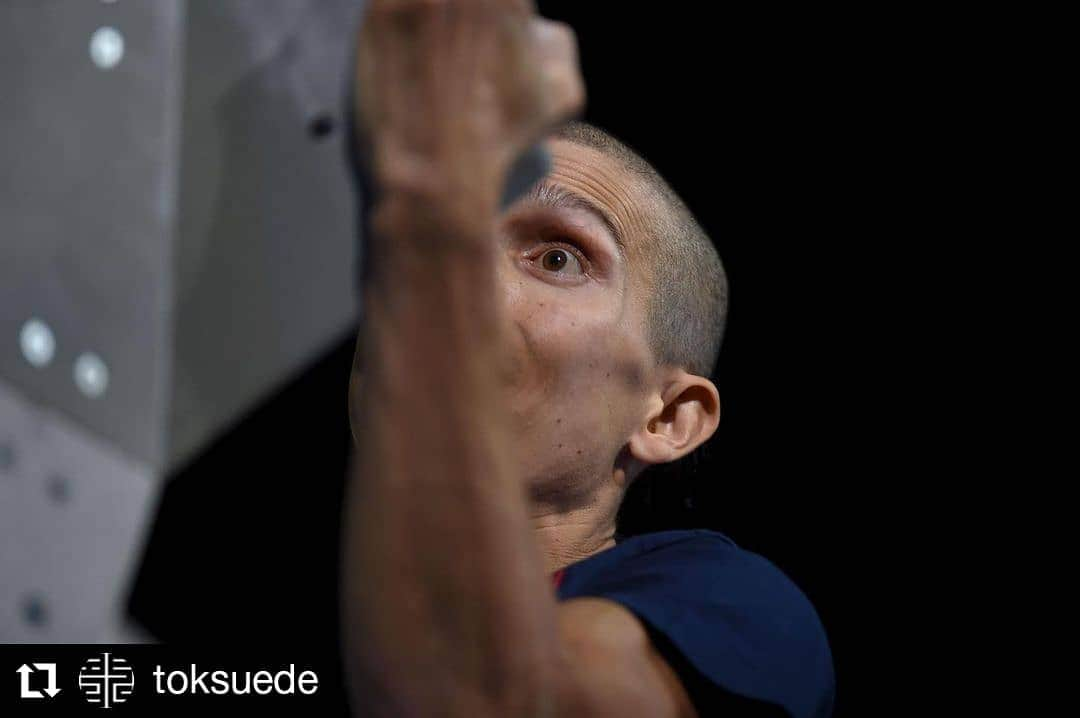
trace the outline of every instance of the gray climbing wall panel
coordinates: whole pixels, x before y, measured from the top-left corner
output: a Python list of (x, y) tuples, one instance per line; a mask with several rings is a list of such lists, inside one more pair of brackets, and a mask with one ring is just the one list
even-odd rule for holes
[(130, 635), (118, 616), (125, 582), (150, 519), (162, 478), (193, 457), (330, 346), (354, 321), (352, 204), (342, 153), (342, 98), (353, 31), (362, 4), (349, 0), (11, 0), (0, 7), (0, 241), (0, 641), (93, 641)]
[(0, 381), (0, 502), (3, 524), (0, 557), (0, 642), (96, 642), (116, 625), (131, 566), (147, 526), (155, 482), (151, 469), (98, 439), (81, 426), (53, 410), (30, 402)]

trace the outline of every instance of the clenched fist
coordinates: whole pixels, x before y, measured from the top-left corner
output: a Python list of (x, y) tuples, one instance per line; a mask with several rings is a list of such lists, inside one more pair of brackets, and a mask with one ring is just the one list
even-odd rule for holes
[(537, 17), (528, 0), (372, 0), (360, 30), (356, 72), (356, 130), (359, 144), (372, 166), (368, 168), (380, 190), (416, 195), (428, 200), (494, 211), (510, 164), (550, 128), (580, 111), (584, 101), (584, 88), (578, 65), (575, 36), (568, 26)]

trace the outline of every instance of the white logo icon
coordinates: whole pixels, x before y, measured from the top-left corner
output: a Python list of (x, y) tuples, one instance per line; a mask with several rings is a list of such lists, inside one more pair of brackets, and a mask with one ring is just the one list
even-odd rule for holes
[(105, 652), (101, 658), (89, 658), (79, 671), (78, 685), (84, 692), (88, 701), (93, 704), (100, 704), (105, 708), (111, 708), (114, 704), (123, 702), (133, 693), (134, 683), (134, 672), (126, 660), (122, 658), (110, 657), (110, 653)]
[(32, 668), (25, 663), (15, 671), (21, 674), (20, 683), (20, 698), (44, 698), (42, 691), (30, 689), (30, 675), (35, 669), (46, 672), (48, 677), (48, 684), (44, 691), (49, 697), (54, 697), (61, 689), (57, 688), (56, 683), (56, 663), (34, 663)]

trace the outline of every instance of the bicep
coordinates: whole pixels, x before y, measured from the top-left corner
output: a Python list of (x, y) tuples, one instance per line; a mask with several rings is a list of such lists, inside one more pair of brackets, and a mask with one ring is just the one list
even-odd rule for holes
[(635, 615), (617, 602), (602, 598), (584, 597), (567, 600), (559, 604), (558, 610), (562, 657), (559, 693), (560, 715), (587, 716), (619, 715), (628, 717), (697, 718), (697, 714), (678, 675), (654, 647), (645, 628)]

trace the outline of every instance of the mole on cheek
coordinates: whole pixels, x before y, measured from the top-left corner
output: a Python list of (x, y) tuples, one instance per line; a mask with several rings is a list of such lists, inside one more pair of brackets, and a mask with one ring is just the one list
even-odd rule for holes
[(632, 362), (628, 361), (621, 364), (619, 371), (627, 386), (634, 389), (640, 388), (645, 382), (645, 373), (643, 368)]

